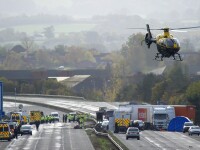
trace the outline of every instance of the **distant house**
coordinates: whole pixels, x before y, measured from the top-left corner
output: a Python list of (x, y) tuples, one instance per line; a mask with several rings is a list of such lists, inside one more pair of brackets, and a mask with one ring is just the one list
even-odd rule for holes
[(23, 46), (19, 45), (16, 45), (10, 50), (15, 52), (18, 53), (25, 52), (26, 50)]

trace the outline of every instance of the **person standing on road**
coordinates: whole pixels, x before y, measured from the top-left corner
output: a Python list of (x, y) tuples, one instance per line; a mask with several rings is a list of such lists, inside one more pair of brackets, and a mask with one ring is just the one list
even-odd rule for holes
[(65, 116), (65, 124), (67, 121), (67, 113)]
[(63, 113), (63, 122), (65, 122), (65, 115)]
[(18, 130), (16, 126), (14, 129), (14, 135), (17, 140), (18, 138)]
[(40, 123), (39, 122), (38, 120), (36, 123), (36, 127), (37, 131), (38, 131)]

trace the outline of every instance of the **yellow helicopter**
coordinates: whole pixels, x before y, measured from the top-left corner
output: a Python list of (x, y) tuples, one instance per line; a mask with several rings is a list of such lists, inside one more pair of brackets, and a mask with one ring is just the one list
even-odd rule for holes
[(182, 61), (181, 55), (177, 52), (180, 50), (180, 44), (178, 40), (179, 39), (174, 38), (169, 32), (169, 30), (176, 31), (176, 30), (189, 29), (196, 28), (200, 28), (200, 26), (193, 27), (175, 28), (168, 28), (152, 29), (151, 30), (161, 30), (165, 31), (161, 34), (159, 34), (154, 38), (153, 38), (151, 33), (149, 25), (147, 23), (146, 27), (148, 28), (128, 28), (131, 29), (147, 29), (147, 32), (143, 41), (141, 42), (145, 41), (145, 42), (149, 49), (152, 43), (155, 43), (157, 47), (158, 53), (156, 53), (155, 60), (162, 61), (163, 61), (163, 58), (166, 58), (173, 57), (173, 60)]

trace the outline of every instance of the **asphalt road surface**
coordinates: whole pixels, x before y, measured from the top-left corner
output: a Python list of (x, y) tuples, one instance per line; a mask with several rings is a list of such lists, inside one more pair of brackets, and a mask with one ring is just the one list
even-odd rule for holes
[(192, 138), (181, 133), (176, 132), (158, 131), (151, 131), (145, 130), (147, 131), (141, 131), (140, 134), (140, 140), (135, 139), (131, 138), (127, 140), (126, 139), (126, 135), (121, 133), (119, 134), (115, 134), (115, 136), (119, 139), (131, 150), (199, 150), (200, 148), (200, 137), (198, 137), (198, 140)]
[[(28, 135), (18, 136), (18, 139), (14, 139), (10, 142), (4, 141), (0, 141), (0, 150), (94, 150), (89, 138), (86, 133), (85, 130), (81, 129), (75, 129), (73, 128), (76, 123), (69, 123), (55, 122), (57, 123), (53, 123), (41, 124), (38, 132), (35, 128), (35, 125), (33, 125), (33, 135)], [(42, 110), (46, 115), (55, 110), (37, 106), (23, 104), (24, 108), (23, 109), (28, 111), (33, 110)], [(13, 103), (8, 102), (4, 102), (4, 111), (9, 112), (7, 111), (14, 110), (15, 108), (15, 104)], [(61, 117), (63, 113), (63, 112), (58, 111)]]
[[(187, 132), (186, 134), (176, 132), (158, 131), (142, 131), (141, 134), (141, 138), (140, 140), (134, 139), (130, 139), (126, 140), (125, 134), (115, 134), (119, 140), (123, 142), (130, 150), (183, 150), (200, 150), (200, 136), (188, 136)], [(56, 106), (68, 108), (75, 111), (76, 110), (82, 111), (84, 112), (88, 112), (95, 115), (95, 111), (97, 111), (99, 107), (106, 107), (112, 109), (117, 107), (113, 105), (105, 102), (94, 102), (71, 100), (54, 99), (50, 99), (46, 100), (45, 98), (29, 98), (29, 100), (32, 100), (43, 103), (45, 103)], [(65, 133), (66, 136), (68, 132), (70, 136), (64, 137), (64, 138), (69, 140), (71, 141), (70, 137), (72, 137), (72, 133), (74, 134), (77, 130), (74, 132), (70, 132), (74, 130), (72, 129), (71, 129), (69, 124), (62, 124), (55, 127), (57, 128), (65, 128), (61, 132)], [(50, 147), (56, 148), (55, 147), (55, 145), (51, 145), (56, 142), (51, 142), (49, 143)], [(60, 143), (61, 147), (65, 149), (65, 144)], [(69, 130), (66, 134), (64, 130), (69, 127)], [(19, 99), (27, 100), (28, 100), (28, 99), (24, 97), (23, 99), (23, 97)], [(45, 138), (50, 137), (48, 136), (43, 136), (45, 142)], [(67, 145), (74, 142), (72, 139), (73, 142), (69, 142)], [(85, 136), (84, 137), (88, 139), (88, 138), (89, 137)], [(51, 132), (55, 132), (53, 129)], [(80, 150), (83, 150), (83, 148), (80, 148)], [(86, 132), (82, 133), (80, 134), (86, 134), (84, 133)], [(50, 139), (46, 141), (50, 142), (49, 141)], [(61, 114), (62, 116), (62, 112), (60, 112)], [(75, 141), (79, 141), (79, 138), (78, 140)], [(37, 145), (36, 148), (38, 148)], [(45, 126), (44, 129), (46, 128)], [(58, 143), (57, 146), (59, 145)], [(87, 144), (82, 144), (85, 145)]]

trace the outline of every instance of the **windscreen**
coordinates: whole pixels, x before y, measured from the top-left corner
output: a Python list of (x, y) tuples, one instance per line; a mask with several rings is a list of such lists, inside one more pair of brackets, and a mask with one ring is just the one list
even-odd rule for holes
[(9, 128), (7, 127), (0, 127), (0, 132), (10, 131), (9, 130)]
[(175, 44), (176, 46), (179, 47), (180, 47), (180, 45), (179, 41), (175, 38), (166, 38), (164, 41), (164, 42), (167, 47), (172, 47), (173, 49)]
[(138, 129), (129, 129), (129, 132), (138, 132)]
[(189, 122), (188, 122), (183, 125), (187, 126), (193, 126), (193, 123)]
[(58, 114), (51, 114), (52, 116), (57, 117), (58, 117)]
[(165, 114), (154, 114), (154, 119), (162, 119), (160, 120), (165, 119), (167, 118), (167, 115)]
[(200, 129), (200, 127), (193, 127), (193, 129)]
[(31, 126), (23, 126), (20, 128), (25, 129), (31, 129)]

